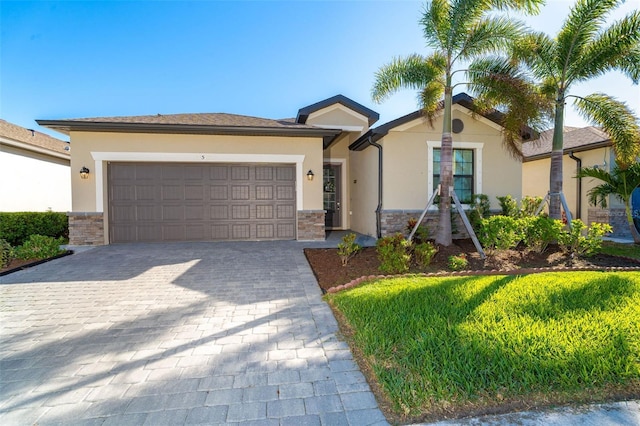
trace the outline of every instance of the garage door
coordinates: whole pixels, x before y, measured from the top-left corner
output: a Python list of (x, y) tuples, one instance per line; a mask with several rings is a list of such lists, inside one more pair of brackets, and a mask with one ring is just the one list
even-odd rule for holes
[(220, 164), (144, 163), (110, 163), (108, 167), (109, 219), (110, 242), (195, 241), (234, 240), (290, 240), (296, 237), (295, 166), (286, 164)]

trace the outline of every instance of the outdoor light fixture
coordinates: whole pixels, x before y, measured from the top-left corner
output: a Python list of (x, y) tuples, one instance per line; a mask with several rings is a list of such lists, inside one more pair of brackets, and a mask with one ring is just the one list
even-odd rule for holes
[(309, 170), (306, 176), (309, 181), (313, 181), (314, 177), (314, 174), (312, 170)]
[(80, 175), (81, 179), (88, 179), (90, 171), (88, 168), (83, 166), (80, 170)]

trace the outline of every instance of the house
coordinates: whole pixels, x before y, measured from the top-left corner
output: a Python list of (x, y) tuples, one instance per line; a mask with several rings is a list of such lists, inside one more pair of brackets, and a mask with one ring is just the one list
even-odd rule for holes
[(40, 132), (19, 126), (0, 119), (0, 188), (0, 211), (4, 212), (27, 211), (67, 211), (71, 209), (71, 184), (69, 143), (52, 137)]
[[(610, 171), (615, 162), (615, 155), (609, 135), (597, 127), (588, 126), (583, 128), (564, 127), (563, 186), (563, 192), (573, 219), (578, 218), (588, 224), (595, 222), (607, 223), (611, 225), (614, 231), (612, 237), (631, 238), (623, 204), (615, 197), (611, 196), (607, 202), (608, 208), (604, 209), (589, 205), (587, 192), (602, 182), (591, 178), (576, 179), (577, 170), (584, 167), (598, 167)], [(523, 180), (522, 195), (545, 196), (549, 190), (550, 158), (553, 134), (553, 129), (541, 133), (539, 139), (523, 144)], [(633, 195), (634, 208), (640, 217), (640, 188)]]
[[(69, 135), (74, 147), (71, 160), (72, 178), (72, 209), (69, 213), (71, 244), (102, 244), (143, 241), (250, 240), (324, 240), (326, 229), (347, 229), (373, 236), (385, 235), (405, 229), (407, 217), (419, 215), (437, 184), (442, 116), (433, 117), (433, 128), (419, 111), (378, 127), (372, 127), (380, 118), (376, 112), (342, 95), (338, 95), (300, 109), (295, 119), (276, 120), (220, 113), (182, 114), (52, 120), (36, 120), (39, 124)], [(476, 193), (487, 193), (495, 204), (495, 196), (510, 194), (516, 197), (522, 195), (521, 162), (511, 158), (503, 149), (498, 113), (484, 115), (474, 112), (469, 95), (461, 94), (455, 97), (453, 110), (456, 186), (460, 198), (465, 199)]]

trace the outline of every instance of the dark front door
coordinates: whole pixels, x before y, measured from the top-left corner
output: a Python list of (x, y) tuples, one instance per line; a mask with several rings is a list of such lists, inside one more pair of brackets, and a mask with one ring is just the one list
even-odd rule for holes
[(337, 165), (326, 164), (323, 168), (324, 208), (325, 212), (325, 228), (338, 228), (342, 226), (341, 221), (341, 189), (340, 185), (341, 179), (341, 166)]

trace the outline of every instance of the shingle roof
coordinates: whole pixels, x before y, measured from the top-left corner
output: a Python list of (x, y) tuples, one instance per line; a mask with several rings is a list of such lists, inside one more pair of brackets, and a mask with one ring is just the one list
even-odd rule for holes
[(186, 113), (184, 114), (164, 114), (137, 116), (127, 116), (84, 118), (59, 120), (35, 120), (38, 124), (66, 134), (75, 131), (123, 132), (152, 133), (203, 134), (235, 135), (290, 136), (303, 136), (322, 137), (326, 147), (342, 132), (338, 129), (326, 129), (299, 123), (289, 119), (276, 120), (249, 116), (223, 113)]
[[(564, 152), (577, 151), (581, 151), (611, 145), (610, 137), (607, 133), (596, 127), (589, 126), (584, 128), (568, 127), (564, 128), (563, 142)], [(539, 139), (524, 143), (522, 149), (524, 161), (529, 161), (540, 158), (549, 157), (552, 150), (553, 128), (541, 133)]]
[(69, 146), (68, 142), (63, 141), (40, 132), (22, 127), (6, 121), (7, 120), (0, 119), (0, 137), (4, 138), (41, 149), (54, 152), (69, 157)]

